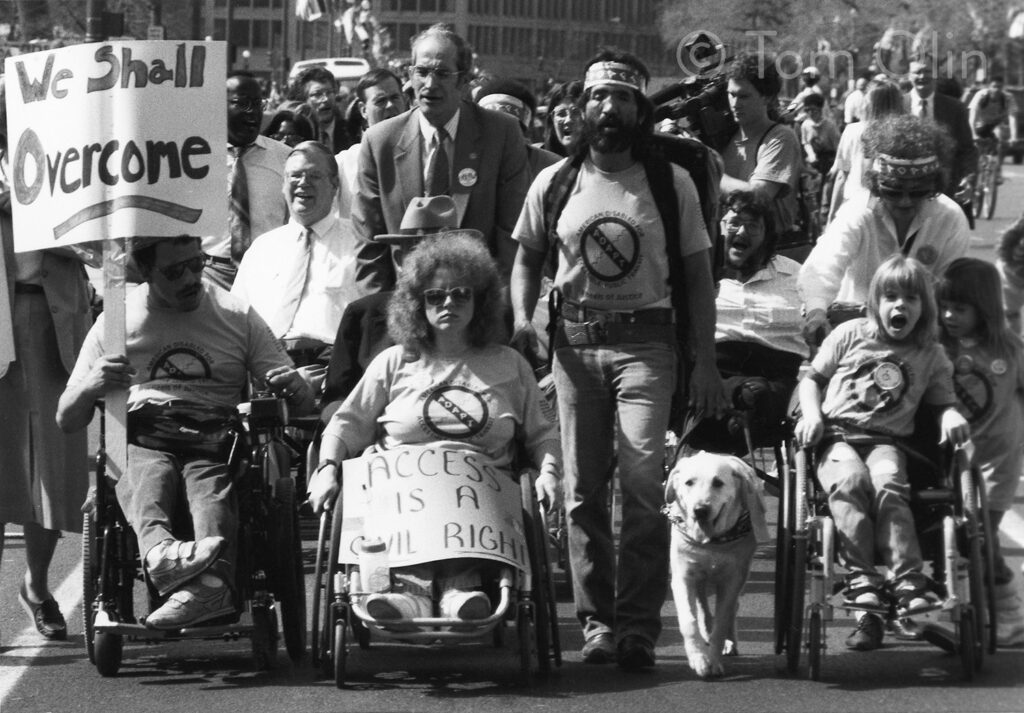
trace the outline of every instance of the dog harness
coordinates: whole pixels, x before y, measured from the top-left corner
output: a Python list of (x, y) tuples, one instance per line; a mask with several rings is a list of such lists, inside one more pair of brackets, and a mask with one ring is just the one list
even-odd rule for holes
[(699, 542), (690, 536), (683, 526), (686, 520), (680, 512), (676, 503), (667, 503), (661, 507), (661, 511), (686, 540), (695, 544), (724, 544), (738, 540), (752, 533), (753, 529), (749, 512), (743, 511), (734, 526), (725, 532), (704, 542)]

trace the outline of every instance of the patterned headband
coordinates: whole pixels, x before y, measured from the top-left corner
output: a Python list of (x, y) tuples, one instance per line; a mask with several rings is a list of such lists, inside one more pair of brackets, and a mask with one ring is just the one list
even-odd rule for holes
[(510, 95), (501, 93), (496, 93), (487, 95), (479, 99), (478, 103), (481, 107), (492, 110), (500, 111), (511, 115), (518, 119), (523, 126), (529, 128), (531, 117), (531, 111), (522, 100)]
[(624, 86), (638, 91), (642, 93), (646, 92), (646, 82), (641, 74), (636, 68), (626, 64), (617, 62), (597, 62), (588, 67), (585, 78), (584, 89), (589, 89), (599, 84)]
[(936, 154), (913, 159), (902, 159), (886, 154), (879, 154), (874, 161), (873, 168), (880, 176), (886, 178), (911, 179), (930, 176), (939, 171), (939, 162)]

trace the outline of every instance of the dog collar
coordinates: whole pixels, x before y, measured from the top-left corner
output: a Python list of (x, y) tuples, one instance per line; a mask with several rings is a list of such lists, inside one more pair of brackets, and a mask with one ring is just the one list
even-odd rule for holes
[(684, 527), (685, 519), (679, 512), (675, 503), (667, 503), (660, 509), (670, 522), (688, 541), (698, 544), (722, 544), (741, 539), (750, 534), (753, 530), (752, 524), (749, 512), (744, 511), (730, 530), (706, 541), (699, 542), (690, 536)]

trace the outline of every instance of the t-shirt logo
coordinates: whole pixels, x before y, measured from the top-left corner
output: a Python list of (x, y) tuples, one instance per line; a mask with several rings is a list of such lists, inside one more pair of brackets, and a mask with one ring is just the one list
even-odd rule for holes
[(463, 386), (447, 384), (437, 387), (425, 395), (422, 416), (424, 424), (437, 437), (455, 439), (469, 439), (481, 432), (487, 424), (489, 416), (489, 410), (486, 402), (480, 394)]
[(168, 379), (182, 381), (189, 381), (201, 379), (209, 379), (211, 375), (211, 368), (206, 358), (194, 349), (187, 347), (172, 347), (157, 355), (152, 364), (150, 375), (151, 381)]
[(976, 367), (972, 359), (962, 360), (958, 358), (954, 372), (954, 389), (957, 399), (961, 405), (961, 410), (968, 422), (974, 424), (983, 419), (991, 410), (993, 406), (993, 385), (987, 377), (983, 370)]
[(623, 219), (612, 216), (601, 216), (589, 223), (581, 233), (580, 248), (582, 258), (588, 272), (599, 281), (609, 283), (616, 282), (627, 277), (636, 266), (639, 258), (639, 236), (635, 228)]
[(900, 362), (870, 359), (862, 364), (851, 376), (848, 388), (855, 394), (858, 404), (867, 412), (881, 413), (895, 408), (900, 402), (907, 389), (908, 377), (904, 367)]

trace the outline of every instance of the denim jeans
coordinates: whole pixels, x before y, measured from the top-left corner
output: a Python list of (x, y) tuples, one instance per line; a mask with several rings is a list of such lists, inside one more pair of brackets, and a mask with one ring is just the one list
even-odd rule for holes
[(225, 462), (199, 458), (183, 458), (168, 452), (153, 450), (128, 444), (128, 468), (116, 485), (116, 494), (126, 518), (138, 537), (140, 553), (144, 559), (151, 548), (167, 539), (189, 539), (173, 527), (184, 519), (180, 508), (186, 507), (191, 520), (195, 541), (210, 536), (223, 536), (228, 543), (215, 566), (217, 572), (229, 585), (234, 586), (234, 564), (238, 523), (237, 506), (232, 479)]
[(875, 445), (854, 447), (844, 442), (837, 442), (828, 447), (821, 457), (818, 472), (819, 481), (828, 494), (828, 502), (838, 535), (840, 559), (849, 571), (847, 580), (850, 587), (868, 586), (881, 589), (885, 578), (876, 568), (877, 561), (889, 568), (896, 588), (918, 588), (926, 585), (922, 556), (909, 503), (910, 490), (903, 453), (893, 445)]
[[(613, 346), (566, 347), (556, 350), (553, 369), (561, 421), (570, 558), (577, 616), (587, 640), (600, 633), (611, 633), (619, 640), (632, 633), (654, 644), (661, 630), (661, 611), (668, 585), (668, 522), (662, 514), (665, 444), (671, 400), (676, 384), (676, 356), (672, 348), (663, 344), (621, 344)], [(618, 556), (615, 551), (608, 497), (617, 463), (622, 495), (622, 517)]]

